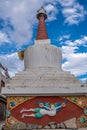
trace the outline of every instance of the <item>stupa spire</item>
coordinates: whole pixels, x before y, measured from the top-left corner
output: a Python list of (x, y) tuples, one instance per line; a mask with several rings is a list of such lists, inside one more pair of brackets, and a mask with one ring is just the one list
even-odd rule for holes
[(39, 21), (38, 30), (36, 40), (47, 39), (48, 39), (48, 35), (46, 29), (45, 21), (47, 18), (46, 10), (42, 7), (37, 11), (37, 18)]

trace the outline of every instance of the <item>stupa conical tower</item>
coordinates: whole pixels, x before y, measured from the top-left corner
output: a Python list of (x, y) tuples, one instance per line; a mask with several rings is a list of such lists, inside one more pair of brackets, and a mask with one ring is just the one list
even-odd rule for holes
[[(10, 124), (13, 128), (13, 125), (16, 125), (21, 122), (21, 125), (25, 124), (28, 128), (28, 124), (36, 124), (39, 129), (40, 124), (42, 128), (46, 128), (44, 127), (49, 126), (49, 129), (53, 129), (52, 128), (52, 122), (56, 122), (53, 125), (56, 124), (55, 128), (59, 128), (57, 124), (66, 124), (62, 126), (59, 127), (63, 128), (64, 126), (67, 128), (79, 128), (83, 126), (87, 126), (86, 122), (87, 118), (86, 114), (87, 104), (87, 96), (86, 98), (87, 92), (87, 88), (86, 86), (82, 87), (82, 82), (69, 72), (63, 71), (62, 68), (62, 54), (61, 49), (51, 44), (50, 43), (50, 39), (48, 39), (48, 35), (46, 29), (45, 21), (47, 17), (46, 11), (42, 6), (41, 9), (39, 9), (37, 13), (37, 17), (39, 21), (37, 34), (36, 39), (33, 45), (27, 48), (24, 52), (24, 71), (20, 72), (13, 77), (6, 85), (2, 90), (2, 93), (6, 95), (8, 100), (7, 108), (8, 108), (7, 120), (6, 124), (8, 125)], [(8, 119), (10, 116), (10, 122)], [(69, 126), (70, 122), (72, 124)]]
[(37, 12), (37, 18), (39, 21), (38, 30), (36, 40), (44, 39), (48, 39), (48, 35), (46, 29), (45, 20), (47, 19), (47, 15), (45, 10), (42, 6), (41, 9), (40, 8)]

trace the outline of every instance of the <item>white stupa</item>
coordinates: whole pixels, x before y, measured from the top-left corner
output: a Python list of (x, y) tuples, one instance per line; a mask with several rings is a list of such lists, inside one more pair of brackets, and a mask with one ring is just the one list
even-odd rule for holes
[(32, 95), (32, 96), (36, 95), (40, 96), (39, 95), (43, 96), (44, 95), (63, 95), (61, 96), (68, 95), (87, 95), (87, 87), (86, 85), (82, 85), (82, 82), (69, 72), (63, 71), (62, 68), (62, 54), (61, 49), (51, 44), (50, 43), (50, 39), (48, 39), (48, 37), (45, 24), (45, 20), (47, 17), (46, 11), (42, 8), (38, 11), (37, 18), (39, 19), (39, 23), (37, 35), (36, 39), (33, 45), (27, 48), (24, 52), (24, 62), (25, 68), (24, 66), (24, 71), (20, 72), (13, 77), (12, 80), (10, 80), (2, 90), (2, 93), (6, 95)]

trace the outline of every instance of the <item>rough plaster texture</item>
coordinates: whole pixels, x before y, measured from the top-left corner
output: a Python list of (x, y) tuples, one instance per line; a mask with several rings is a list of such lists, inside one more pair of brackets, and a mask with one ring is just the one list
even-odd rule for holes
[(61, 66), (62, 54), (60, 49), (55, 46), (54, 46), (50, 44), (49, 45), (49, 41), (46, 43), (42, 43), (40, 44), (39, 42), (33, 46), (27, 48), (24, 53), (24, 59), (25, 69), (30, 69), (43, 67), (42, 68), (46, 67), (45, 68), (53, 67), (59, 69), (57, 70), (61, 70)]

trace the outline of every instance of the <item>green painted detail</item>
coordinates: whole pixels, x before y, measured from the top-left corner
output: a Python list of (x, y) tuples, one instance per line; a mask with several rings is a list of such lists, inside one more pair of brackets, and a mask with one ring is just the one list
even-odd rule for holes
[(87, 117), (87, 107), (85, 107), (84, 109), (84, 113)]
[(71, 101), (76, 102), (77, 100), (77, 98), (75, 97), (71, 99), (73, 100)]
[(80, 121), (82, 122), (80, 123), (85, 123), (86, 121), (87, 120), (83, 117), (83, 119), (82, 117)]
[(24, 97), (24, 100), (27, 100), (27, 97)]
[(38, 118), (42, 118), (43, 116), (40, 112), (41, 108), (37, 108), (33, 111), (35, 112), (35, 117)]
[(6, 110), (6, 118), (10, 117), (11, 113), (10, 110)]

